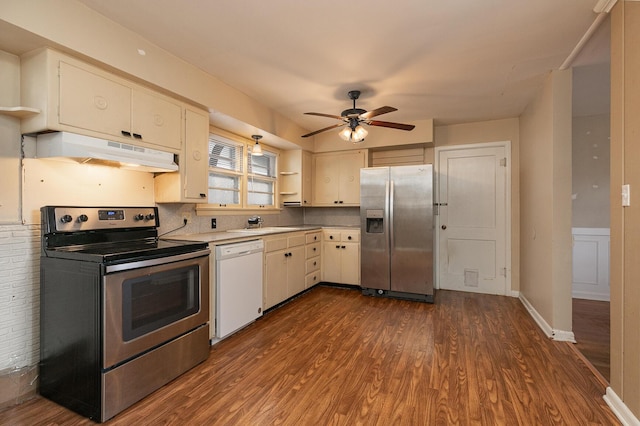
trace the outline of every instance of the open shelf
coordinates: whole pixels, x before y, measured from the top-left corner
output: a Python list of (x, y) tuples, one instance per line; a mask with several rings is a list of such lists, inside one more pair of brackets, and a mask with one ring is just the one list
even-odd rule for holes
[(34, 115), (39, 114), (41, 111), (38, 109), (27, 107), (18, 106), (16, 107), (0, 107), (0, 114), (15, 117), (20, 119)]

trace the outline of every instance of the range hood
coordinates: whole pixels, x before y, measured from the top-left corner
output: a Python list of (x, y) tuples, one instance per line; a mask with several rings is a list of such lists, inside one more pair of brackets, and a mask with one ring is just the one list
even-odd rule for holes
[(169, 172), (178, 170), (173, 153), (141, 147), (130, 144), (66, 132), (53, 132), (36, 135), (36, 158), (48, 158), (84, 164), (96, 164), (112, 166), (124, 169), (151, 172)]

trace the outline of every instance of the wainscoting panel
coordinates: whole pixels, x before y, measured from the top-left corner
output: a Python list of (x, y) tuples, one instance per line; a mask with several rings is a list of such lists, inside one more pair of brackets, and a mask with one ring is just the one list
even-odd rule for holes
[(576, 298), (594, 300), (609, 301), (610, 297), (609, 276), (609, 249), (610, 233), (608, 228), (572, 228), (573, 240), (573, 275), (572, 296)]

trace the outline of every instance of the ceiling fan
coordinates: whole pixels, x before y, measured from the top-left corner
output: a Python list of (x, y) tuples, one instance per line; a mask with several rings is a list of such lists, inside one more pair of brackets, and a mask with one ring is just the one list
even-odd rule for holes
[(369, 111), (362, 109), (356, 107), (356, 101), (362, 93), (358, 90), (348, 91), (348, 96), (353, 102), (353, 108), (343, 110), (340, 116), (330, 114), (310, 112), (304, 114), (333, 118), (342, 122), (304, 135), (301, 137), (309, 137), (331, 129), (346, 126), (339, 134), (342, 139), (353, 142), (362, 142), (369, 132), (361, 124), (373, 126), (385, 127), (402, 130), (409, 131), (413, 130), (415, 126), (413, 125), (374, 120), (371, 118), (397, 110), (397, 108), (385, 106)]

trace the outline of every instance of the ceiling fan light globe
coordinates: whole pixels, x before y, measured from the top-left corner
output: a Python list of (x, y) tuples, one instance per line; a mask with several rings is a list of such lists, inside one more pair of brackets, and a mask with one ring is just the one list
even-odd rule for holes
[(341, 131), (339, 133), (340, 138), (344, 140), (345, 141), (351, 141), (352, 139), (352, 133), (351, 128), (347, 127), (346, 127)]
[(360, 142), (364, 140), (368, 134), (368, 132), (362, 125), (358, 125), (354, 130), (352, 139), (353, 138), (356, 142)]

